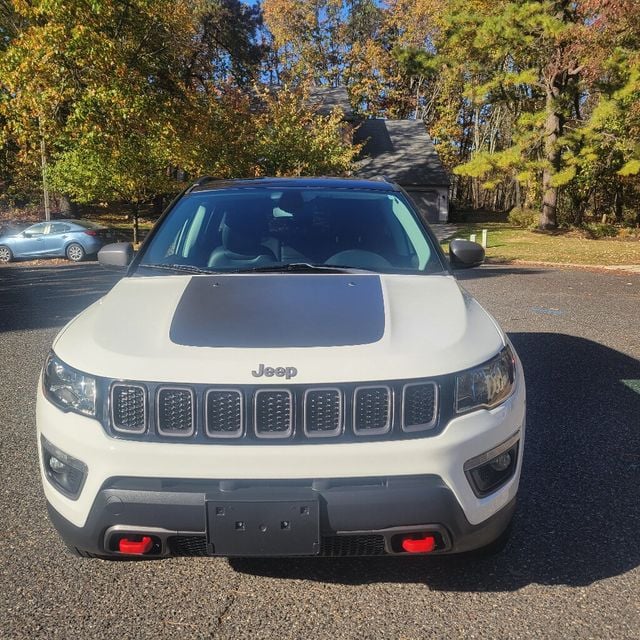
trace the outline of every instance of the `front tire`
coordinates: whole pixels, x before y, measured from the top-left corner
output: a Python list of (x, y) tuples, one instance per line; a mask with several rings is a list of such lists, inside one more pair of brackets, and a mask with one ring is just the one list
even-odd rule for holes
[(8, 263), (13, 260), (13, 256), (12, 252), (9, 247), (4, 245), (0, 245), (0, 263)]
[(82, 261), (85, 257), (86, 253), (84, 249), (80, 244), (76, 243), (71, 243), (66, 249), (66, 258), (73, 262), (78, 262)]

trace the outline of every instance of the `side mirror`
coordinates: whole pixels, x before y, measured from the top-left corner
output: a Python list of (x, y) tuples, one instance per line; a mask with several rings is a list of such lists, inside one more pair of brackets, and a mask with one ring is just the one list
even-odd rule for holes
[(455, 239), (450, 242), (449, 246), (450, 262), (453, 269), (462, 269), (475, 267), (481, 265), (485, 258), (485, 250), (480, 244), (462, 239)]
[(34, 236), (34, 234), (30, 232), (24, 231), (21, 235), (25, 238), (30, 238)]
[(120, 242), (106, 245), (99, 250), (98, 255), (98, 260), (101, 265), (108, 269), (117, 270), (121, 270), (126, 269), (133, 259), (134, 253), (132, 244), (128, 242)]

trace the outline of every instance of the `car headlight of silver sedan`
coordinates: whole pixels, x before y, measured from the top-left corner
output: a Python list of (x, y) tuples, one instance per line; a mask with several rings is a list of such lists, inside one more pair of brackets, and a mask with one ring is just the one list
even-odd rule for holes
[(515, 357), (511, 348), (507, 345), (499, 354), (481, 366), (457, 374), (456, 379), (455, 407), (458, 414), (481, 408), (493, 408), (505, 400), (512, 392), (515, 380)]
[(95, 416), (96, 410), (96, 379), (70, 367), (60, 360), (55, 354), (51, 353), (47, 358), (43, 372), (43, 386), (46, 397), (53, 403), (65, 411), (70, 411), (89, 416)]

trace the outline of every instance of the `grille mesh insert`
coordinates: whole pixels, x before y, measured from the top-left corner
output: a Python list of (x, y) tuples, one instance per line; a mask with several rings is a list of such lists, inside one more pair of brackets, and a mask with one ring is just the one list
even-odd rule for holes
[(163, 388), (158, 391), (157, 419), (159, 432), (166, 435), (191, 435), (194, 430), (194, 418), (193, 395), (190, 390), (184, 389)]
[(169, 539), (168, 542), (171, 553), (178, 556), (205, 556), (209, 555), (207, 551), (206, 538), (203, 536), (176, 536)]
[[(383, 535), (369, 534), (365, 535), (323, 536), (321, 540), (321, 556), (334, 557), (374, 556), (386, 555)], [(205, 556), (209, 555), (207, 548), (205, 536), (175, 536), (168, 540), (170, 550), (173, 555), (182, 556)]]
[(356, 535), (330, 536), (322, 537), (321, 544), (321, 555), (333, 557), (366, 556), (386, 555), (383, 535), (367, 534), (369, 535)]
[(354, 420), (354, 429), (356, 433), (370, 434), (383, 433), (389, 430), (391, 419), (391, 393), (389, 388), (385, 386), (377, 387), (362, 387), (357, 389), (355, 395)]
[(436, 386), (432, 383), (422, 383), (420, 384), (410, 384), (405, 386), (404, 391), (403, 414), (403, 428), (409, 430), (423, 428), (428, 428), (435, 423), (436, 411)]
[(290, 391), (283, 389), (275, 389), (273, 390), (260, 390), (255, 393), (255, 427), (257, 435), (263, 437), (286, 437), (292, 433), (292, 395)]
[(143, 388), (138, 386), (120, 385), (113, 385), (111, 392), (111, 403), (112, 419), (114, 428), (120, 431), (126, 431), (134, 433), (139, 433), (145, 430), (146, 426), (146, 419), (145, 392)]
[(206, 421), (207, 433), (212, 436), (225, 437), (237, 437), (242, 434), (243, 428), (242, 396), (239, 390), (211, 390), (207, 393), (206, 400)]
[(305, 429), (308, 434), (317, 435), (334, 435), (340, 432), (342, 425), (342, 393), (337, 389), (313, 389), (306, 392), (305, 397)]

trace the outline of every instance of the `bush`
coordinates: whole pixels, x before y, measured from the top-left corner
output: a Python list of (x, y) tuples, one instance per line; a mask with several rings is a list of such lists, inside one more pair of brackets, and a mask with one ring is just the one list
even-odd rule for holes
[(531, 209), (519, 207), (515, 207), (509, 212), (508, 217), (509, 222), (516, 227), (525, 228), (530, 228), (538, 226), (539, 216), (539, 212)]
[(640, 228), (623, 227), (618, 230), (617, 238), (624, 240), (640, 240)]
[(585, 225), (585, 229), (591, 238), (596, 239), (611, 237), (617, 237), (619, 229), (613, 225), (609, 224), (599, 223), (591, 223)]

